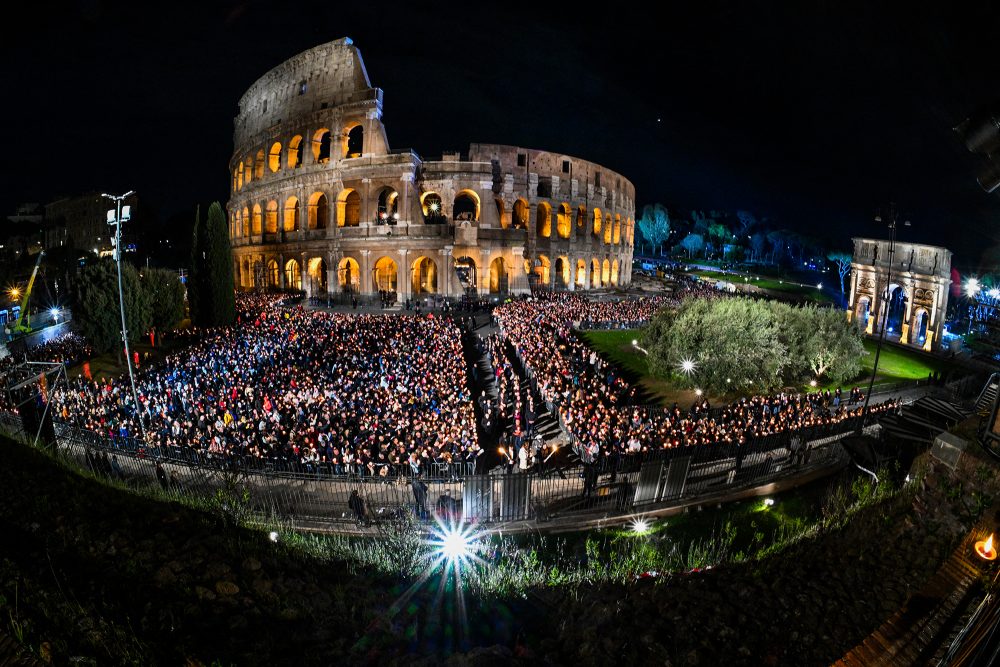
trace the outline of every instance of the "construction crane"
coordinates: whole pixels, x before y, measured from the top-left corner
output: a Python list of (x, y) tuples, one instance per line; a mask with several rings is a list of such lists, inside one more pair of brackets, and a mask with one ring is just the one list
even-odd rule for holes
[(18, 318), (12, 330), (15, 333), (19, 333), (26, 334), (31, 332), (30, 321), (30, 317), (28, 313), (28, 303), (38, 272), (42, 259), (44, 255), (44, 251), (40, 251), (34, 268), (23, 297)]

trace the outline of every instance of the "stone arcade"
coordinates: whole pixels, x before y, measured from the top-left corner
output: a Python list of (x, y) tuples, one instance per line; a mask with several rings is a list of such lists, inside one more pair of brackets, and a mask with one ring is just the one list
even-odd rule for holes
[(895, 242), (891, 276), (889, 276), (889, 241), (861, 238), (854, 238), (850, 299), (847, 312), (848, 319), (857, 321), (868, 334), (878, 334), (885, 325), (887, 339), (929, 351), (939, 348), (951, 282), (951, 252), (942, 247)]
[(383, 91), (371, 86), (360, 52), (347, 37), (304, 51), (262, 76), (242, 97), (234, 135), (235, 150), (230, 165), (232, 195), (228, 204), (236, 283), (241, 290), (265, 286), (301, 289), (308, 294), (389, 292), (398, 300), (432, 294), (451, 296), (528, 292), (532, 281), (552, 289), (590, 289), (630, 284), (635, 218), (634, 187), (625, 177), (590, 162), (561, 154), (503, 145), (472, 144), (467, 154), (446, 153), (438, 160), (425, 160), (410, 149), (390, 149), (382, 121)]

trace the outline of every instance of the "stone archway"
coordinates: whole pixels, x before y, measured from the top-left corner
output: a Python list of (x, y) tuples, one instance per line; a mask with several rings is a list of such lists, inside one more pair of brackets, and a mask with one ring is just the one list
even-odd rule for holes
[(396, 262), (388, 257), (382, 257), (376, 261), (373, 270), (373, 277), (374, 289), (377, 291), (389, 292), (395, 294), (398, 288), (398, 268)]
[[(345, 257), (339, 262), (337, 272), (338, 288), (343, 292), (347, 292), (356, 293), (360, 292), (360, 266), (357, 260), (351, 257)], [(396, 269), (393, 268), (393, 274)]]
[(505, 261), (502, 257), (497, 257), (490, 263), (489, 288), (491, 294), (505, 294), (509, 292), (509, 276)]
[(425, 256), (417, 258), (413, 263), (412, 268), (412, 288), (411, 292), (414, 296), (430, 294), (436, 294), (438, 290), (438, 270), (436, 262), (432, 259)]

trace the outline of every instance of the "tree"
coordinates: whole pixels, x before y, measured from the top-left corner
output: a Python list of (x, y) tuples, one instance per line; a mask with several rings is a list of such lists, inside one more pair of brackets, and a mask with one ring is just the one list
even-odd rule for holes
[(192, 269), (190, 278), (189, 297), (192, 309), (192, 321), (201, 326), (221, 326), (231, 324), (235, 318), (235, 290), (233, 278), (233, 263), (226, 218), (219, 202), (212, 202), (204, 223), (196, 219), (192, 255)]
[(144, 271), (141, 279), (143, 287), (147, 294), (151, 307), (150, 325), (159, 331), (164, 331), (172, 329), (178, 325), (184, 316), (184, 287), (176, 273), (167, 269), (157, 268), (151, 268)]
[(667, 209), (662, 205), (658, 203), (654, 205), (645, 205), (642, 216), (637, 222), (639, 228), (643, 238), (657, 248), (666, 241), (670, 234), (670, 221)]
[(750, 243), (755, 261), (761, 261), (767, 243), (767, 239), (765, 235), (759, 232), (753, 234)]
[(800, 315), (807, 324), (805, 328), (808, 333), (804, 345), (804, 356), (812, 373), (816, 378), (827, 377), (839, 383), (847, 382), (857, 377), (861, 371), (861, 360), (866, 353), (863, 346), (861, 331), (856, 324), (848, 323), (839, 310), (818, 307), (800, 307)]
[(751, 229), (757, 225), (756, 217), (750, 212), (740, 210), (742, 211), (737, 211), (736, 216), (740, 226), (740, 234), (741, 238), (745, 238), (750, 235)]
[(778, 262), (779, 254), (786, 249), (786, 237), (784, 232), (780, 230), (775, 230), (767, 233), (767, 239), (771, 246), (771, 263), (774, 264)]
[(853, 259), (851, 254), (840, 251), (832, 251), (827, 254), (827, 259), (835, 264), (839, 273), (841, 295), (845, 293), (844, 281), (845, 277), (851, 270), (851, 264)]
[[(108, 352), (118, 349), (122, 344), (118, 286), (115, 262), (108, 257), (85, 266), (75, 282), (73, 312), (74, 318), (83, 334), (98, 352)], [(130, 263), (122, 262), (122, 281), (126, 321), (130, 341), (137, 341), (148, 331), (150, 322), (150, 310), (149, 297), (141, 285), (136, 269)]]
[(705, 245), (704, 239), (700, 234), (694, 233), (690, 233), (681, 241), (680, 245), (688, 252), (689, 258), (693, 257), (696, 253), (701, 251)]

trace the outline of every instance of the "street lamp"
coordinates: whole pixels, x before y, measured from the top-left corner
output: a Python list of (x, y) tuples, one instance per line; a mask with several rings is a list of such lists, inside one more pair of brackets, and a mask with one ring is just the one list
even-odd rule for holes
[(145, 433), (144, 424), (137, 393), (135, 383), (125, 315), (121, 268), (121, 224), (130, 219), (130, 206), (123, 206), (123, 200), (135, 193), (129, 190), (126, 194), (118, 195), (101, 194), (102, 196), (115, 202), (117, 207), (107, 211), (107, 223), (114, 228), (114, 236), (112, 240), (113, 252), (116, 263), (121, 321), (121, 330), (127, 366), (136, 414), (139, 423), (143, 441), (145, 441)]

